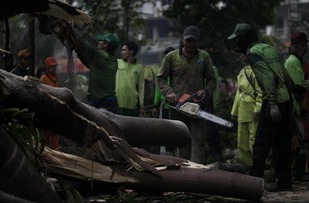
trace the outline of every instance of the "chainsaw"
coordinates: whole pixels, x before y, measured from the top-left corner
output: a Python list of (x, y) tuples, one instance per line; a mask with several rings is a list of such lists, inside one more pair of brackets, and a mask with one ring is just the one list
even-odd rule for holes
[(197, 94), (187, 95), (189, 94), (184, 94), (179, 100), (178, 104), (175, 106), (168, 105), (169, 107), (174, 109), (184, 114), (193, 118), (201, 118), (212, 122), (229, 128), (231, 128), (235, 125), (233, 123), (229, 121), (219, 117), (215, 115), (202, 110), (199, 103), (201, 100), (195, 99), (197, 98)]

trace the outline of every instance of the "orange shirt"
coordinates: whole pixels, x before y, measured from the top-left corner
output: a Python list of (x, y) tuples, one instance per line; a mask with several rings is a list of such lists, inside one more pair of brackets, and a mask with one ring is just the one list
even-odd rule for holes
[(48, 75), (43, 74), (40, 78), (40, 81), (45, 84), (51, 86), (55, 87), (59, 87), (59, 83), (58, 85), (57, 81), (54, 81), (47, 76)]

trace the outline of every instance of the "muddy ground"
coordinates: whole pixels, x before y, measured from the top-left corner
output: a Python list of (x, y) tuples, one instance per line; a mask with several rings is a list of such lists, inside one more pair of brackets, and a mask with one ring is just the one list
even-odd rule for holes
[[(89, 197), (85, 198), (85, 203), (103, 202), (118, 203), (122, 202), (141, 203), (157, 203), (161, 202), (166, 203), (213, 203), (250, 203), (255, 201), (251, 201), (240, 199), (230, 198), (219, 196), (208, 195), (202, 194), (178, 193), (165, 193), (159, 196), (145, 195), (139, 194), (125, 189), (121, 189), (114, 195), (106, 195)], [(256, 202), (265, 203), (309, 203), (309, 181), (294, 181), (292, 191), (271, 192), (264, 191), (263, 195), (260, 201)]]

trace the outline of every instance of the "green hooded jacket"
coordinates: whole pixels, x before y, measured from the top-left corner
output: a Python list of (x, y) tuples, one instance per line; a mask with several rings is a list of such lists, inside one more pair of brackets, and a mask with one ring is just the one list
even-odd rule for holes
[(80, 40), (81, 48), (77, 49), (76, 52), (79, 58), (84, 65), (89, 69), (90, 69), (89, 74), (89, 83), (88, 92), (92, 99), (102, 98), (110, 96), (115, 96), (115, 79), (117, 68), (117, 58), (114, 56), (103, 50), (98, 49), (97, 47), (90, 44), (84, 41)]
[[(253, 113), (256, 112), (260, 112), (262, 103), (262, 91), (257, 82), (254, 74), (250, 66), (247, 65), (240, 71), (237, 77), (237, 89), (236, 94), (234, 98), (233, 106), (231, 111), (231, 115), (236, 116), (237, 116), (238, 120), (238, 122), (252, 122), (253, 120)], [(252, 82), (252, 86), (249, 81), (250, 79)]]
[[(309, 86), (309, 80), (305, 80), (304, 78), (304, 74), (302, 68), (302, 64), (300, 60), (294, 55), (290, 55), (286, 60), (284, 64), (286, 69), (294, 84), (295, 85), (299, 85), (304, 88), (307, 89)], [(293, 102), (294, 110), (299, 113), (304, 108), (301, 102), (296, 101), (294, 97)]]
[(248, 61), (263, 92), (263, 99), (267, 99), (270, 103), (275, 103), (279, 102), (280, 103), (288, 101), (290, 98), (290, 94), (288, 88), (287, 78), (289, 78), (288, 74), (285, 68), (280, 55), (274, 47), (270, 45), (262, 43), (255, 43), (247, 52)]

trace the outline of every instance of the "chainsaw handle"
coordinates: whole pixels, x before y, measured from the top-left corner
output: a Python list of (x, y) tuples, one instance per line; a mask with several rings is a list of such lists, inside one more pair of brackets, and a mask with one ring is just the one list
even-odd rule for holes
[[(175, 108), (179, 109), (181, 105), (183, 105), (185, 103), (193, 100), (193, 98), (197, 97), (197, 93), (195, 93), (191, 95), (186, 98), (182, 101), (179, 101), (177, 105), (176, 104)], [(182, 98), (178, 99), (181, 100), (181, 99)], [(182, 95), (185, 96), (187, 95)]]

